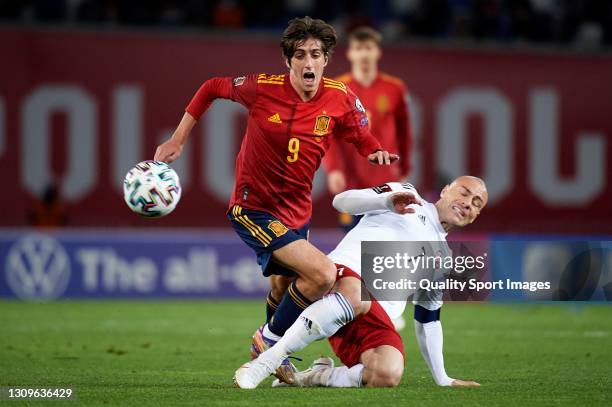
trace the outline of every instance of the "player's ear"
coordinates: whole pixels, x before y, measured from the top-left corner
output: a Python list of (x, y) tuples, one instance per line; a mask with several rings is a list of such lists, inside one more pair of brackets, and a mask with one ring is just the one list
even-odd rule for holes
[(441, 190), (440, 194), (440, 198), (443, 198), (444, 196), (447, 192), (449, 188), (449, 185), (447, 185)]
[(288, 69), (291, 69), (291, 66), (290, 59), (286, 57), (284, 58), (285, 62), (285, 66), (286, 65)]
[(326, 53), (324, 56), (324, 67), (327, 66), (327, 65), (329, 61), (329, 57)]

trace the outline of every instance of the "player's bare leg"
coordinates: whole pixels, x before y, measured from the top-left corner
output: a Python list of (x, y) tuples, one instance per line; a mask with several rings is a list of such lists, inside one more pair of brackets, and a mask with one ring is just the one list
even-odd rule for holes
[(328, 292), (333, 286), (336, 279), (336, 269), (334, 263), (322, 252), (306, 240), (297, 240), (278, 249), (273, 252), (273, 260), (292, 270), (298, 275), (297, 281), (297, 286), (301, 293), (311, 301), (316, 300)]
[[(362, 291), (362, 283), (360, 279), (351, 276), (339, 279), (334, 286), (332, 290), (333, 292), (337, 292), (343, 295), (349, 302), (353, 308), (356, 318), (365, 314), (370, 311), (371, 303), (369, 300), (369, 293), (364, 290)], [(368, 299), (362, 298), (363, 295), (367, 295)], [(343, 272), (339, 269), (339, 273)]]
[(404, 359), (402, 353), (394, 347), (389, 345), (383, 345), (376, 348), (370, 349), (364, 352), (361, 356), (360, 360), (364, 367), (362, 374), (362, 383), (363, 387), (395, 387), (400, 383), (404, 369)]
[[(366, 351), (361, 355), (360, 363), (350, 367), (346, 366), (335, 367), (331, 358), (322, 357), (314, 361), (308, 370), (295, 373), (295, 386), (301, 387), (395, 387), (400, 383), (404, 368), (403, 356), (399, 350), (389, 345), (383, 345)], [(272, 387), (278, 387), (282, 386), (281, 382), (275, 381)]]
[[(287, 287), (272, 318), (263, 332), (265, 337), (275, 342), (282, 337), (287, 329), (293, 324), (304, 309), (330, 291), (336, 279), (336, 269), (334, 264), (327, 256), (306, 240), (301, 239), (292, 242), (278, 249), (273, 252), (273, 261), (296, 273), (297, 277)], [(278, 280), (274, 284), (280, 285), (284, 281)]]
[[(321, 251), (305, 240), (300, 239), (292, 242), (274, 251), (272, 261), (297, 273), (297, 278), (290, 282), (287, 278), (276, 277), (271, 284), (274, 291), (268, 297), (268, 306), (276, 305), (271, 297), (275, 294), (284, 293), (274, 312), (274, 316), (254, 333), (251, 349), (251, 358), (256, 358), (267, 349), (272, 346), (283, 336), (285, 332), (297, 319), (303, 310), (331, 289), (336, 277), (336, 267)], [(273, 372), (282, 382), (293, 383), (293, 375), (296, 370), (286, 357)]]
[[(400, 351), (394, 347), (389, 345), (383, 345), (376, 348), (365, 351), (361, 356), (360, 360), (364, 367), (362, 375), (362, 381), (363, 387), (395, 387), (400, 383), (404, 369), (404, 360)], [(474, 381), (454, 379), (451, 386), (477, 387), (481, 385)]]
[(289, 277), (277, 275), (272, 275), (274, 276), (270, 276), (271, 296), (277, 301), (281, 300), (288, 287), (295, 278), (296, 277)]

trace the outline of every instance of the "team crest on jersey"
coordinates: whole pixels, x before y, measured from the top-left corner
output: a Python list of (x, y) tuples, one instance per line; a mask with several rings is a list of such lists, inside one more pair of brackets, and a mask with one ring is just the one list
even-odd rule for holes
[(377, 99), (376, 103), (376, 107), (379, 113), (383, 114), (387, 112), (388, 111), (390, 106), (390, 102), (388, 96), (384, 94), (381, 94)]
[(244, 82), (246, 78), (245, 76), (241, 76), (233, 79), (233, 86), (239, 86), (243, 85)]
[(276, 220), (271, 222), (268, 225), (268, 229), (269, 229), (274, 233), (276, 237), (279, 237), (283, 235), (288, 232), (289, 229), (282, 223), (280, 221)]
[(328, 130), (331, 120), (330, 116), (322, 115), (316, 117), (316, 120), (315, 127), (313, 131), (315, 134), (322, 136), (327, 134)]

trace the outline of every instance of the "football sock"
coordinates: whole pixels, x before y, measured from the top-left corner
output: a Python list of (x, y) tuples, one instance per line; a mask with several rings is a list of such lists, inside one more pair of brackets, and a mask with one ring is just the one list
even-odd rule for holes
[(363, 364), (358, 364), (349, 368), (346, 366), (342, 366), (333, 368), (325, 386), (330, 387), (362, 387), (362, 378), (364, 366)]
[(276, 311), (279, 305), (278, 301), (272, 297), (272, 292), (270, 291), (267, 296), (266, 303), (266, 323), (268, 323), (269, 322)]
[(298, 320), (288, 329), (280, 340), (272, 347), (261, 354), (264, 358), (271, 357), (272, 359), (281, 360), (288, 355), (304, 348), (309, 344), (317, 340), (329, 337), (336, 333), (340, 328), (347, 324), (355, 318), (353, 308), (346, 298), (341, 293), (333, 293), (325, 296), (311, 305), (301, 313)]
[(279, 336), (270, 331), (269, 326), (268, 324), (265, 324), (264, 327), (262, 334), (263, 334), (264, 339), (270, 340), (276, 342), (281, 339), (281, 336)]
[(271, 332), (279, 336), (283, 336), (288, 328), (295, 322), (304, 309), (306, 309), (312, 302), (305, 297), (298, 289), (295, 281), (293, 281), (288, 288), (278, 306), (273, 316), (269, 321), (268, 326)]

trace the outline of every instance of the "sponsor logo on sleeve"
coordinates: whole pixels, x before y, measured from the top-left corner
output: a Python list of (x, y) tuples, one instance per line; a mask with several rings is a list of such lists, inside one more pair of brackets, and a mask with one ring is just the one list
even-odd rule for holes
[(405, 182), (401, 184), (402, 188), (405, 189), (411, 190), (416, 192), (416, 189), (411, 183)]
[(233, 86), (239, 86), (243, 85), (244, 82), (246, 78), (245, 76), (241, 76), (233, 79)]
[(361, 102), (359, 98), (356, 98), (355, 101), (355, 106), (357, 110), (363, 113), (365, 113), (365, 109)]
[(391, 192), (392, 190), (392, 188), (387, 184), (382, 184), (371, 189), (378, 194), (381, 194), (387, 192)]

